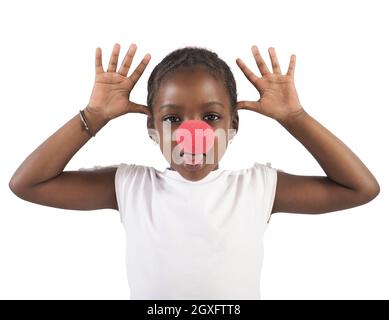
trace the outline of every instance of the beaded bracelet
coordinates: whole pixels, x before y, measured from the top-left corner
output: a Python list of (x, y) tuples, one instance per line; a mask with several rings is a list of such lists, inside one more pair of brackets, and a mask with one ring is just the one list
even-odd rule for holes
[(92, 134), (90, 128), (88, 124), (83, 110), (80, 110), (79, 112), (81, 120), (83, 124), (84, 128), (89, 134), (91, 137), (95, 137), (95, 134)]

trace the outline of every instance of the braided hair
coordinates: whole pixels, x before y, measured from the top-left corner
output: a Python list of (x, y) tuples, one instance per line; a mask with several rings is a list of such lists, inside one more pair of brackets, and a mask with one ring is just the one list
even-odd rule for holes
[(186, 47), (177, 49), (168, 54), (152, 71), (148, 80), (148, 85), (147, 104), (152, 110), (156, 92), (159, 88), (162, 80), (166, 76), (183, 68), (190, 68), (196, 66), (205, 67), (206, 71), (208, 72), (217, 79), (221, 80), (224, 84), (229, 96), (231, 115), (238, 117), (236, 110), (237, 98), (236, 81), (228, 65), (223, 60), (219, 58), (217, 54), (205, 48), (193, 46)]

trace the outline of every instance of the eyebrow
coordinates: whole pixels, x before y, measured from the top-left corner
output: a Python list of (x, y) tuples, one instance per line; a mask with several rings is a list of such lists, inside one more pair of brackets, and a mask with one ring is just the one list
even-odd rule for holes
[[(215, 101), (209, 101), (211, 102), (204, 103), (203, 106), (206, 107), (210, 105), (216, 105), (221, 107), (224, 108), (224, 105), (222, 103)], [(161, 111), (164, 108), (170, 107), (172, 108), (176, 108), (181, 107), (182, 109), (182, 105), (170, 104), (171, 103), (163, 105), (160, 108)]]

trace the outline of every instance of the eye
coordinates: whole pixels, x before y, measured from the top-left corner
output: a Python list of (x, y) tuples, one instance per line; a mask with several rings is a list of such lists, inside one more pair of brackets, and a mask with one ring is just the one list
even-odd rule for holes
[[(170, 116), (163, 119), (163, 121), (166, 121), (168, 119), (173, 119), (171, 118), (176, 119), (180, 119), (178, 117), (174, 116)], [(176, 121), (167, 121), (170, 122), (178, 122)]]
[[(221, 118), (217, 115), (213, 114), (208, 114), (210, 115), (207, 115), (203, 118), (210, 117), (211, 117), (211, 121), (215, 121), (220, 119)], [(213, 118), (216, 117), (217, 117), (217, 119)]]
[[(204, 117), (205, 120), (212, 121), (216, 121), (220, 119), (220, 116), (213, 114), (209, 114)], [(169, 116), (165, 118), (164, 117), (163, 121), (167, 121), (168, 119), (168, 122), (173, 122), (171, 123), (180, 122), (179, 117), (175, 116)], [(208, 118), (209, 117), (211, 118)], [(209, 119), (206, 119), (207, 118)]]

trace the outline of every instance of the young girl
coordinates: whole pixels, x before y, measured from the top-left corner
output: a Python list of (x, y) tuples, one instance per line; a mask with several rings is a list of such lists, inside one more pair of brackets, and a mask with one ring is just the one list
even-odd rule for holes
[[(148, 81), (147, 106), (129, 101), (129, 95), (150, 61), (150, 54), (146, 55), (131, 75), (127, 77), (137, 46), (132, 44), (117, 71), (120, 46), (115, 44), (107, 71), (103, 69), (101, 48), (96, 49), (96, 70), (95, 83), (88, 105), (45, 141), (24, 160), (11, 179), (9, 186), (18, 197), (36, 203), (59, 208), (78, 210), (93, 210), (109, 208), (118, 210), (126, 233), (128, 278), (132, 299), (260, 299), (260, 274), (263, 255), (263, 237), (271, 214), (278, 212), (307, 213), (322, 213), (350, 208), (367, 203), (378, 195), (380, 188), (374, 176), (353, 152), (335, 136), (307, 113), (300, 103), (294, 84), (295, 55), (292, 55), (287, 73), (282, 75), (274, 48), (269, 48), (272, 73), (255, 46), (251, 49), (262, 78), (255, 74), (238, 58), (236, 62), (244, 74), (260, 93), (259, 101), (237, 101), (236, 84), (230, 67), (214, 53), (204, 48), (188, 47), (173, 51), (155, 67)], [(177, 162), (171, 153), (181, 146), (170, 133), (194, 120), (220, 132), (237, 131), (239, 123), (238, 109), (250, 109), (255, 117), (260, 114), (273, 118), (306, 147), (328, 176), (299, 176), (276, 170), (270, 166), (256, 163), (250, 168), (238, 170), (221, 170), (218, 165), (231, 137), (227, 134), (221, 138), (215, 136), (211, 150), (199, 153), (178, 152), (185, 161)], [(160, 147), (170, 166), (162, 172), (152, 167), (125, 163), (93, 170), (63, 171), (66, 165), (78, 150), (108, 122), (127, 113), (141, 113), (147, 115), (147, 125), (151, 137)], [(213, 161), (204, 161), (210, 154)]]

